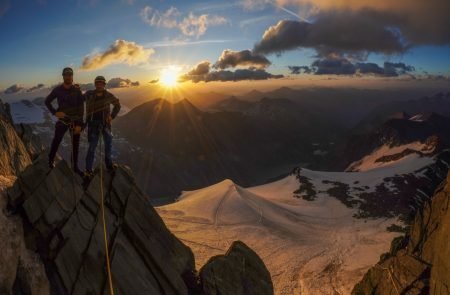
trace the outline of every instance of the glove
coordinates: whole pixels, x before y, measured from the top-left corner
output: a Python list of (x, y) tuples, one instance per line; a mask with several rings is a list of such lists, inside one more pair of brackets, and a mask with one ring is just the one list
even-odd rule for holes
[(63, 112), (56, 112), (55, 115), (57, 118), (62, 119), (66, 117), (66, 114)]
[(80, 134), (82, 130), (82, 127), (77, 125), (77, 126), (74, 127), (74, 134)]

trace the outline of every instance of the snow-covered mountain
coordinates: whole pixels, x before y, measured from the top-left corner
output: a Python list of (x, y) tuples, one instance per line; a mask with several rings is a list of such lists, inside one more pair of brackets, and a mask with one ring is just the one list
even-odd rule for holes
[(369, 268), (378, 261), (380, 255), (389, 250), (391, 239), (397, 235), (394, 231), (403, 230), (422, 203), (429, 199), (434, 190), (447, 174), (450, 161), (450, 152), (436, 136), (427, 140), (378, 146), (365, 156), (351, 164), (345, 172), (327, 172), (298, 168), (290, 175), (280, 180), (260, 186), (244, 188), (229, 180), (198, 190), (184, 192), (175, 203), (157, 208), (159, 213), (173, 233), (193, 249), (197, 263), (201, 264), (211, 255), (222, 253), (234, 239), (242, 240), (253, 248), (261, 257), (271, 273), (276, 294), (348, 294)]
[(378, 261), (379, 255), (388, 250), (390, 242), (397, 234), (385, 229), (398, 221), (394, 218), (387, 218), (367, 220), (353, 218), (355, 210), (348, 208), (335, 198), (323, 196), (313, 201), (296, 198), (294, 193), (300, 185), (296, 177), (292, 175), (284, 179), (270, 184), (245, 189), (228, 180), (200, 190), (183, 193), (179, 202), (156, 209), (172, 232), (193, 250), (197, 264), (202, 265), (211, 255), (222, 254), (234, 239), (239, 239), (250, 245), (263, 260), (272, 275), (276, 294), (332, 294), (336, 292), (348, 294), (356, 282), (361, 279), (367, 269)]
[(45, 115), (49, 113), (42, 100), (43, 99), (37, 99), (32, 101), (28, 100), (23, 100), (16, 102), (10, 104), (11, 109), (11, 113), (13, 120), (16, 124), (24, 123), (25, 124), (29, 124), (44, 123), (45, 119)]

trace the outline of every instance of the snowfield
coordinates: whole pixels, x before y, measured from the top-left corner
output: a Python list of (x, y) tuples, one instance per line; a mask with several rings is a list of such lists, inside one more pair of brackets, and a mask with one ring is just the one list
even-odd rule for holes
[(349, 185), (350, 191), (354, 193), (353, 196), (358, 196), (361, 192), (374, 192), (378, 185), (383, 184), (391, 189), (391, 191), (396, 189), (395, 185), (389, 181), (385, 181), (386, 178), (413, 173), (420, 173), (420, 170), (432, 164), (436, 161), (434, 157), (424, 157), (417, 154), (410, 154), (398, 160), (383, 165), (370, 167), (371, 169), (367, 168), (367, 165), (362, 165), (366, 168), (359, 172), (330, 172), (314, 171), (306, 169), (301, 169), (301, 174), (309, 179), (316, 189), (323, 192), (332, 187), (332, 184), (323, 183), (327, 181), (337, 182)]
[(29, 101), (24, 100), (17, 102), (11, 103), (11, 113), (13, 120), (15, 124), (23, 123), (28, 124), (38, 123), (42, 123), (46, 120), (44, 115), (45, 111), (43, 106), (37, 105)]
[(381, 254), (389, 250), (391, 240), (398, 234), (387, 232), (385, 228), (398, 220), (390, 219), (362, 220), (352, 217), (355, 212), (334, 198), (322, 195), (313, 201), (307, 201), (300, 198), (295, 198), (293, 193), (301, 185), (295, 176), (289, 176), (276, 182), (251, 188), (243, 188), (228, 180), (203, 189), (183, 193), (177, 203), (156, 208), (171, 231), (194, 251), (197, 267), (203, 265), (211, 256), (224, 253), (234, 240), (241, 240), (254, 249), (263, 260), (271, 273), (276, 294), (349, 294), (354, 284), (360, 280), (369, 267), (378, 261)]
[(385, 144), (368, 155), (359, 161), (352, 163), (345, 171), (367, 171), (372, 169), (381, 167), (386, 166), (392, 163), (394, 161), (378, 161), (383, 157), (397, 155), (409, 150), (411, 152), (419, 152), (425, 154), (431, 154), (434, 150), (434, 146), (428, 146), (427, 144), (417, 141), (412, 143), (391, 147)]

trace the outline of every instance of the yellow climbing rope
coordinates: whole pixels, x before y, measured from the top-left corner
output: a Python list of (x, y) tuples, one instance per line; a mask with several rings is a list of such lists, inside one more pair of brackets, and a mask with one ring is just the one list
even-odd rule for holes
[(397, 295), (400, 295), (399, 291), (393, 278), (393, 275), (391, 271), (390, 267), (386, 268), (381, 266), (382, 265), (375, 265), (378, 267), (382, 270), (387, 271), (391, 282)]
[(106, 263), (108, 278), (109, 291), (110, 295), (114, 295), (114, 292), (112, 280), (112, 275), (110, 263), (109, 250), (107, 234), (106, 222), (104, 204), (103, 180), (103, 165), (102, 161), (103, 157), (102, 154), (103, 148), (102, 150), (103, 140), (103, 130), (101, 130), (100, 153), (100, 191), (101, 193), (100, 200), (102, 215), (103, 230), (104, 242), (106, 258)]
[[(103, 155), (102, 157), (103, 145), (103, 134), (101, 134), (100, 145), (100, 203), (102, 215), (103, 234), (105, 250), (106, 258), (106, 263), (108, 279), (109, 293), (110, 295), (114, 295), (114, 290), (112, 280), (112, 273), (110, 263), (110, 259), (108, 242), (107, 233), (105, 213), (104, 204), (103, 180), (103, 166), (102, 161)], [(73, 133), (75, 128), (73, 121), (71, 121), (70, 125), (70, 130), (72, 142), (73, 145)], [(72, 146), (71, 159), (71, 166), (72, 172), (74, 167), (74, 161), (73, 148)], [(76, 209), (76, 203), (75, 205), (75, 211)], [(81, 222), (80, 223), (82, 226)]]

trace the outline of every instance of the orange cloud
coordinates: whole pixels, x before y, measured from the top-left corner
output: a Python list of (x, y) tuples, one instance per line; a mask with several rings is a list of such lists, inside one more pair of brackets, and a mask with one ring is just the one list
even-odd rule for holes
[(80, 68), (83, 70), (94, 70), (98, 69), (103, 68), (111, 64), (119, 64), (119, 63), (131, 65), (143, 64), (148, 62), (150, 58), (154, 53), (154, 49), (146, 49), (142, 46), (130, 41), (122, 40), (116, 40), (106, 51), (87, 56), (84, 59)]

